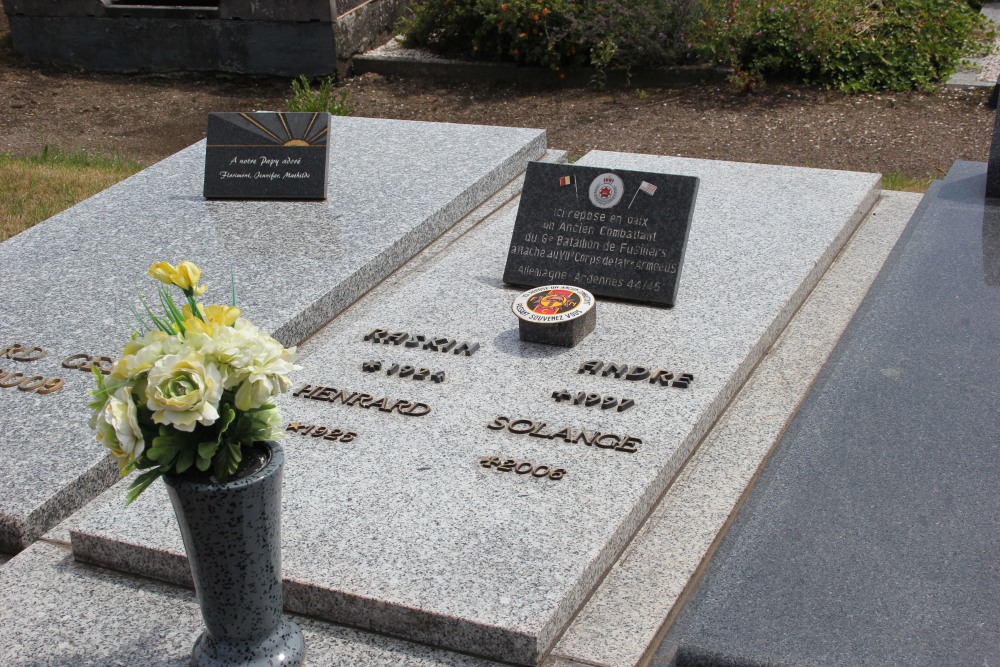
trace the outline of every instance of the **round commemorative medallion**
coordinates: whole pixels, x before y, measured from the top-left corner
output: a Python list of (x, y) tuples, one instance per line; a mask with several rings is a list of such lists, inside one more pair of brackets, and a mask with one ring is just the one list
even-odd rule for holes
[(592, 293), (579, 287), (564, 285), (549, 285), (531, 289), (520, 294), (515, 300), (512, 306), (513, 311), (521, 321), (541, 324), (566, 322), (582, 317), (593, 308), (595, 302)]
[(613, 173), (608, 172), (597, 176), (592, 182), (589, 189), (589, 196), (591, 203), (600, 208), (605, 209), (612, 208), (622, 199), (624, 192), (624, 185), (623, 181), (620, 177)]

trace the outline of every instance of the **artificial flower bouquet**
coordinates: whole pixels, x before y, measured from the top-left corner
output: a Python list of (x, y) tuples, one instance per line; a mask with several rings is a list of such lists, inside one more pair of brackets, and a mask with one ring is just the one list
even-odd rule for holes
[[(295, 348), (286, 348), (245, 319), (235, 304), (235, 285), (231, 305), (203, 305), (196, 299), (204, 294), (206, 287), (199, 284), (201, 269), (185, 260), (175, 267), (165, 261), (153, 265), (148, 273), (159, 281), (158, 294), (164, 315), (158, 317), (139, 294), (146, 316), (131, 308), (139, 325), (107, 379), (95, 367), (91, 425), (98, 441), (109, 449), (118, 462), (123, 477), (134, 470), (143, 470), (129, 487), (126, 502), (130, 503), (161, 475), (201, 473), (211, 481), (223, 482), (235, 473), (247, 449), (257, 442), (280, 439), (283, 434), (279, 412), (269, 399), (290, 388), (289, 373), (300, 368), (294, 364)], [(168, 287), (178, 287), (187, 301), (178, 309)]]

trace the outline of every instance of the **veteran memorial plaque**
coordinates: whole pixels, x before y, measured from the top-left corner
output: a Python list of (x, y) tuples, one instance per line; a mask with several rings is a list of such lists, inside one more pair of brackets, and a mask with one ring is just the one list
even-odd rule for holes
[(559, 164), (530, 163), (508, 253), (503, 279), (507, 284), (535, 286), (557, 283), (578, 285), (598, 295), (672, 306), (676, 299), (683, 257), (699, 182), (695, 177)]
[(254, 112), (250, 113), (209, 113), (205, 166), (204, 197), (211, 199), (326, 199), (327, 181), (329, 113)]

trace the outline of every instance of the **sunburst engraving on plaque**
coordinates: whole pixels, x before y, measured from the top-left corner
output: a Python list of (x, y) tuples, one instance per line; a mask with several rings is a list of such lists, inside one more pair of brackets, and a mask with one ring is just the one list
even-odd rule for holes
[(326, 193), (328, 154), (329, 114), (292, 112), (235, 112), (209, 114), (207, 138), (204, 197), (208, 198), (231, 199), (325, 199)]

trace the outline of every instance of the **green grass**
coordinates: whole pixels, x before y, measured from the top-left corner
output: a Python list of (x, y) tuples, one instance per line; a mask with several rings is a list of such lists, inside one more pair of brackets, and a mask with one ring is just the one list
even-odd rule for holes
[(5, 240), (128, 177), (145, 167), (137, 161), (114, 156), (95, 156), (82, 152), (64, 152), (46, 147), (38, 155), (26, 157), (0, 153), (0, 241)]
[(922, 193), (926, 192), (931, 183), (932, 179), (923, 177), (912, 177), (895, 171), (883, 174), (882, 179), (882, 188), (888, 190)]

